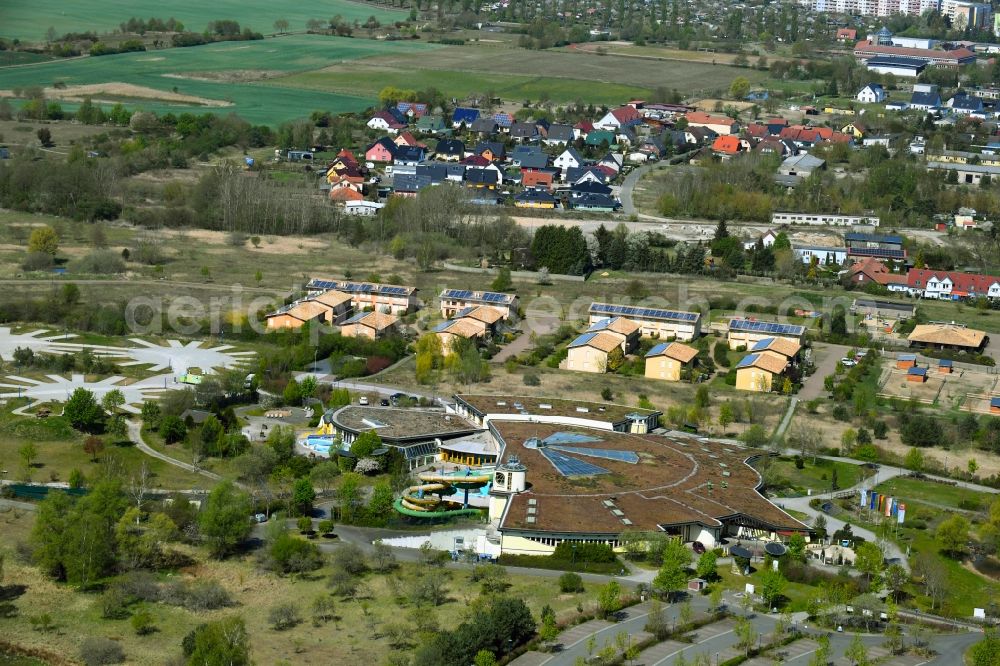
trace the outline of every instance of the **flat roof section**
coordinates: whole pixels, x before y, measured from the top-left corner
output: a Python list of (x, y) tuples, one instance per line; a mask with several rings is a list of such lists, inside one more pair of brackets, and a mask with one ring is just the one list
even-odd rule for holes
[(451, 439), (476, 433), (478, 428), (459, 416), (436, 411), (403, 408), (369, 407), (351, 405), (343, 407), (329, 415), (328, 419), (336, 426), (353, 433), (360, 433), (374, 430), (384, 442), (394, 444), (404, 443), (416, 440)]
[(554, 424), (499, 422), (494, 427), (501, 439), (503, 460), (515, 455), (527, 469), (528, 491), (513, 496), (500, 526), (501, 530), (556, 533), (617, 534), (628, 528), (657, 530), (665, 526), (695, 523), (716, 528), (731, 520), (777, 530), (804, 530), (808, 529), (757, 492), (762, 477), (744, 461), (763, 452), (683, 434), (642, 435)]
[(627, 421), (633, 415), (640, 417), (659, 416), (663, 412), (609, 403), (600, 403), (543, 397), (467, 394), (456, 394), (454, 398), (468, 407), (480, 416), (503, 414), (530, 414), (580, 418), (609, 423), (619, 423)]

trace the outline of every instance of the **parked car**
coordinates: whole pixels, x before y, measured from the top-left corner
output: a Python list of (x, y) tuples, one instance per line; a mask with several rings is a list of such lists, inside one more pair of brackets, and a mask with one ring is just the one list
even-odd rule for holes
[(855, 360), (845, 357), (840, 360), (841, 365), (845, 367), (854, 367), (857, 363)]
[(268, 518), (266, 514), (262, 513), (255, 513), (251, 518), (252, 522), (258, 523), (262, 523), (267, 522)]
[(380, 406), (385, 407), (391, 406), (390, 405), (390, 403), (388, 399), (384, 398), (380, 400)]
[(369, 404), (369, 400), (367, 396), (361, 396), (359, 399), (359, 405), (364, 406), (368, 406)]
[(692, 544), (692, 548), (694, 552), (698, 554), (702, 554), (706, 552), (705, 546), (699, 541), (694, 541)]

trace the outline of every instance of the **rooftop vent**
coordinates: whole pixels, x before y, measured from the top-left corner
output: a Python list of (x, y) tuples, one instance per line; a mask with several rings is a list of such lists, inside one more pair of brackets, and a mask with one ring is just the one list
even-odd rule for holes
[(627, 525), (628, 526), (633, 524), (631, 520), (627, 518), (622, 518), (621, 522), (625, 525)]

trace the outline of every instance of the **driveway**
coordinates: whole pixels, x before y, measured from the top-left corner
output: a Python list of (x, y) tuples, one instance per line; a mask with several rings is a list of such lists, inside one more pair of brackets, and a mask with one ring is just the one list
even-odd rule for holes
[(622, 212), (627, 215), (631, 215), (638, 214), (638, 210), (634, 204), (634, 189), (636, 185), (643, 176), (655, 168), (664, 166), (663, 163), (658, 162), (652, 164), (642, 165), (632, 170), (625, 178), (621, 186), (620, 195), (620, 200), (622, 204)]
[(812, 348), (814, 357), (813, 362), (816, 368), (815, 372), (804, 381), (802, 387), (797, 396), (800, 401), (808, 401), (825, 395), (824, 382), (825, 377), (834, 373), (839, 359), (846, 357), (852, 348), (847, 346), (815, 342)]

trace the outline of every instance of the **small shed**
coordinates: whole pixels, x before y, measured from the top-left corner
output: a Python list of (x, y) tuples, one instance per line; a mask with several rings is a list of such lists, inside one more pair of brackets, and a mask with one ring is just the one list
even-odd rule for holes
[(938, 372), (945, 374), (951, 374), (953, 371), (953, 364), (952, 360), (948, 359), (940, 359), (938, 365)]
[(1000, 397), (993, 397), (990, 401), (990, 412), (993, 414), (1000, 414)]
[(927, 378), (927, 368), (915, 367), (910, 367), (907, 372), (907, 381), (921, 383), (925, 382)]
[(900, 354), (896, 360), (896, 369), (907, 370), (916, 366), (916, 354)]
[(689, 591), (696, 592), (701, 592), (707, 585), (707, 580), (700, 578), (695, 578), (688, 581), (687, 588)]

